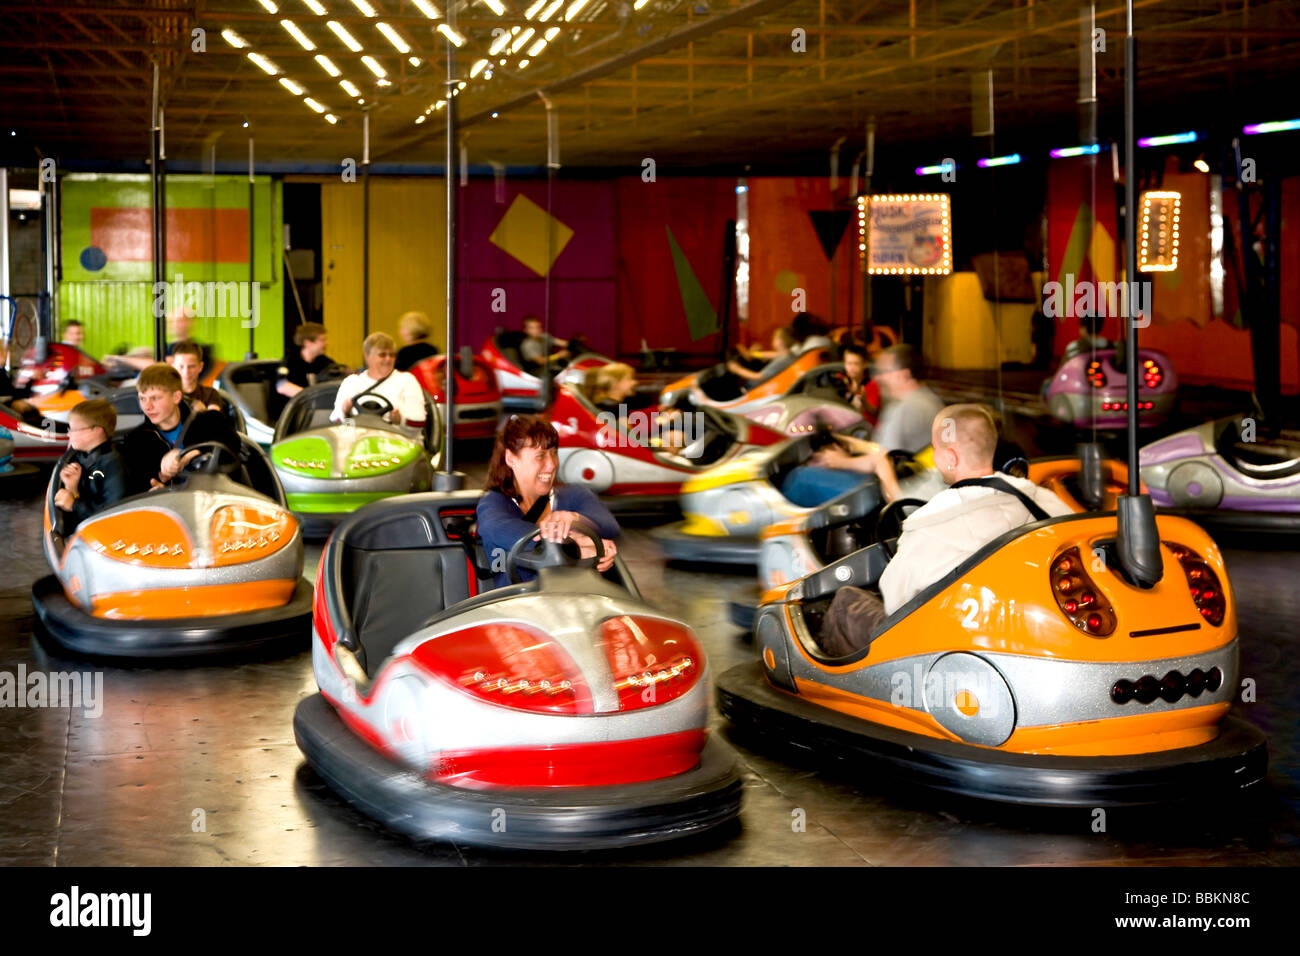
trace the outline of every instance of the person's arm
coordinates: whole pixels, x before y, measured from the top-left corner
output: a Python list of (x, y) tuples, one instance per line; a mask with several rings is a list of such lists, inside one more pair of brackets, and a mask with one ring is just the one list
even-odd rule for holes
[(737, 377), (748, 381), (752, 381), (762, 377), (762, 371), (757, 371), (751, 370), (734, 361), (726, 362), (726, 367), (729, 372)]
[(557, 506), (563, 506), (563, 510), (575, 511), (587, 518), (598, 530), (602, 538), (615, 539), (622, 531), (613, 515), (591, 490), (581, 485), (567, 485), (562, 488), (563, 495), (557, 495)]
[(292, 382), (285, 378), (278, 381), (276, 385), (276, 393), (290, 398), (302, 391), (302, 387)]
[(503, 560), (507, 549), (526, 534), (538, 531), (537, 526), (523, 518), (517, 506), (498, 490), (484, 493), (477, 506), (478, 531), (493, 567), (497, 567), (498, 556), (493, 551), (501, 551), (499, 557)]
[(405, 373), (402, 385), (401, 401), (399, 411), (405, 424), (412, 427), (419, 427), (424, 425), (426, 413), (424, 398), (425, 394), (417, 379), (409, 373)]

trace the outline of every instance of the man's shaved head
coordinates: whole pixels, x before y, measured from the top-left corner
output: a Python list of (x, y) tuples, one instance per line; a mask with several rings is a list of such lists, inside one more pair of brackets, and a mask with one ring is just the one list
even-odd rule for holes
[(992, 411), (985, 405), (972, 403), (950, 405), (942, 409), (935, 418), (932, 428), (932, 442), (936, 453), (950, 448), (956, 451), (962, 463), (969, 467), (988, 467), (991, 471), (997, 443), (998, 429)]

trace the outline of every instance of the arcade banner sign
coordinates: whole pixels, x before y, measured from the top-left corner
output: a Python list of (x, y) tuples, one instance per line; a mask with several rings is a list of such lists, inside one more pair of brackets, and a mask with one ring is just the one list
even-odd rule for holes
[(952, 269), (950, 197), (946, 194), (885, 194), (859, 197), (859, 250), (866, 263), (868, 274), (925, 275), (948, 275)]

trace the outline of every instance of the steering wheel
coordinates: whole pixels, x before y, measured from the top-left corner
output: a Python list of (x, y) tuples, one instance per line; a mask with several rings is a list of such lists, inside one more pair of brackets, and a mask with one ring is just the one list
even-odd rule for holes
[(886, 504), (881, 510), (877, 518), (874, 531), (874, 537), (891, 560), (896, 551), (895, 539), (901, 534), (903, 523), (910, 513), (925, 504), (924, 500), (913, 498), (900, 498)]
[(198, 450), (199, 454), (185, 465), (183, 472), (188, 473), (217, 474), (229, 474), (236, 470), (242, 463), (239, 455), (221, 441), (205, 441), (184, 449), (182, 455)]
[[(569, 556), (562, 548), (562, 543), (547, 541), (540, 538), (540, 529), (532, 530), (518, 539), (507, 554), (505, 569), (511, 583), (522, 583), (517, 570), (521, 567), (537, 572), (544, 568), (564, 566), (583, 568), (594, 568), (604, 559), (604, 549), (599, 531), (583, 516), (573, 523), (573, 528), (582, 530), (594, 543), (595, 555), (587, 559)], [(566, 541), (576, 542), (571, 532)]]
[(351, 412), (352, 418), (361, 413), (372, 414), (382, 416), (395, 411), (393, 404), (385, 397), (377, 393), (371, 392), (354, 400)]

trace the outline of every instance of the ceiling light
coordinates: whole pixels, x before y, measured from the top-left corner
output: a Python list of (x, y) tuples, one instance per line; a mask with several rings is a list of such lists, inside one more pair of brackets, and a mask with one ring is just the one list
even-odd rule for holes
[(1092, 155), (1100, 152), (1100, 144), (1092, 144), (1090, 145), (1052, 149), (1049, 155), (1053, 158), (1065, 158), (1086, 155)]
[(282, 77), (279, 81), (281, 85), (290, 91), (293, 95), (298, 96), (304, 94), (304, 88), (288, 77)]
[(409, 64), (413, 67), (419, 67), (422, 61), (417, 57), (411, 55), (408, 59)]
[(487, 66), (488, 62), (486, 59), (479, 59), (472, 65), (469, 76), (474, 79)]
[(545, 39), (549, 42), (553, 40), (561, 31), (561, 28), (557, 27), (553, 27), (548, 29), (545, 34)]
[(318, 15), (324, 15), (327, 11), (318, 0), (304, 0), (304, 4), (314, 13)]
[(443, 16), (434, 5), (425, 0), (412, 0), (413, 4), (429, 19), (439, 19)]
[(387, 87), (392, 85), (390, 80), (386, 78), (381, 78), (377, 80), (377, 85), (380, 87)]
[(500, 0), (483, 0), (483, 3), (487, 6), (498, 16), (504, 15), (505, 11), (504, 5), (500, 3)]
[(490, 56), (495, 56), (510, 42), (511, 34), (503, 30), (493, 41), (488, 50)]
[(543, 12), (539, 17), (541, 22), (547, 22), (556, 12), (562, 4), (564, 0), (554, 0)]
[(221, 36), (228, 44), (237, 49), (242, 49), (248, 46), (247, 41), (231, 29), (227, 28), (221, 31)]
[(541, 53), (547, 44), (547, 42), (544, 36), (532, 44), (527, 51), (530, 57), (534, 57)]
[(367, 55), (360, 58), (361, 62), (377, 77), (382, 78), (387, 75), (385, 69), (371, 56)]
[(259, 0), (260, 4), (271, 14), (276, 14), (278, 10), (276, 3), (271, 0)]
[(266, 73), (273, 76), (280, 72), (279, 68), (265, 57), (258, 53), (254, 52), (248, 52), (247, 57)]
[(364, 15), (368, 17), (372, 17), (376, 16), (376, 12), (373, 6), (366, 0), (352, 0), (355, 7)]
[(426, 115), (422, 115), (416, 118), (415, 123), (417, 125), (424, 123), (426, 119)]
[(572, 21), (587, 5), (590, 0), (574, 0), (565, 11), (564, 19), (567, 21)]
[(518, 64), (518, 68), (522, 70), (526, 68), (531, 60), (525, 59), (521, 59)]
[(944, 173), (953, 171), (953, 164), (945, 163), (943, 164), (918, 167), (914, 170), (916, 175), (930, 175)]
[(537, 0), (526, 10), (525, 15), (526, 19), (532, 20), (537, 14), (546, 4), (546, 0)]
[(466, 43), (466, 38), (454, 29), (445, 24), (440, 24), (437, 28), (438, 32), (448, 39), (458, 48), (462, 46)]
[(500, 67), (501, 66), (505, 66), (507, 62), (506, 58), (501, 58), (499, 62)]
[(341, 71), (337, 67), (328, 57), (322, 54), (318, 54), (314, 58), (319, 65), (332, 77), (337, 77), (341, 75)]
[(1018, 164), (1021, 162), (1021, 156), (1017, 153), (1007, 155), (987, 158), (982, 158), (977, 161), (977, 166), (984, 168)]
[(331, 113), (327, 113), (324, 118), (332, 125), (337, 124), (338, 120), (337, 116)]
[(409, 45), (393, 27), (383, 22), (377, 22), (376, 27), (400, 53), (407, 54), (411, 49)]
[(1141, 138), (1137, 140), (1137, 146), (1141, 148), (1172, 145), (1196, 142), (1198, 137), (1195, 131), (1175, 134)]
[(355, 98), (359, 97), (359, 90), (350, 80), (345, 79), (340, 81), (340, 85), (351, 97)]
[(1210, 173), (1210, 167), (1207, 162), (1203, 159), (1198, 158), (1193, 164), (1196, 169), (1203, 173)]
[(634, 6), (634, 10), (639, 10), (643, 8), (649, 0), (636, 0)]
[(495, 111), (491, 113), (491, 118), (495, 119), (498, 118), (499, 113)]
[(361, 45), (346, 29), (346, 28), (336, 21), (331, 20), (327, 22), (328, 28), (353, 52), (359, 52), (363, 49)]
[(1250, 135), (1295, 130), (1300, 128), (1300, 120), (1292, 120), (1288, 121), (1273, 121), (1255, 124), (1250, 124), (1243, 127), (1243, 134)]
[(290, 20), (285, 19), (280, 21), (285, 30), (306, 50), (310, 51), (316, 49), (316, 45)]
[(317, 113), (325, 113), (325, 107), (323, 106), (313, 98), (307, 97), (309, 98), (304, 99), (304, 103)]
[(518, 36), (515, 40), (510, 49), (511, 54), (516, 53), (531, 39), (536, 30), (530, 27)]
[(439, 99), (435, 105), (435, 109), (441, 109), (446, 103), (446, 99)]
[(458, 85), (457, 90), (463, 90), (467, 86), (467, 82), (461, 81)]

